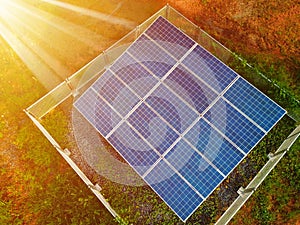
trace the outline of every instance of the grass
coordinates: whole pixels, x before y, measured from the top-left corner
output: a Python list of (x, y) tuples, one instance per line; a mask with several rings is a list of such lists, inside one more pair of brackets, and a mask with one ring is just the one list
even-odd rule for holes
[[(116, 224), (111, 216), (54, 149), (45, 138), (25, 115), (22, 110), (42, 96), (47, 91), (33, 78), (31, 73), (8, 45), (0, 38), (0, 52), (1, 60), (0, 83), (0, 143), (1, 151), (0, 174), (1, 181), (0, 200), (0, 224)], [(247, 210), (241, 210), (233, 220), (231, 224), (283, 224), (299, 220), (300, 172), (300, 159), (299, 154), (300, 144), (299, 139), (259, 189), (246, 204)], [(122, 217), (125, 224), (130, 222), (144, 224), (158, 223), (163, 224), (182, 224), (179, 220), (159, 198), (148, 187), (129, 187), (106, 181), (103, 185), (103, 193), (112, 205)], [(236, 188), (242, 183), (246, 184), (266, 160), (267, 153), (276, 149), (292, 126), (291, 121), (286, 119), (262, 142), (256, 148), (236, 171), (235, 175), (225, 182), (224, 186), (208, 199), (190, 219), (187, 224), (212, 223), (221, 212), (228, 206), (227, 202), (221, 202), (222, 193), (234, 193)], [(252, 63), (257, 71), (261, 71), (277, 83), (289, 93), (288, 95), (275, 89), (265, 89), (270, 85), (258, 78), (257, 74), (248, 78), (268, 93), (297, 112), (300, 108), (292, 100), (289, 95), (299, 99), (299, 86), (297, 82), (296, 68), (287, 68), (283, 62), (266, 61), (263, 57), (250, 57), (246, 60)], [(42, 122), (50, 130), (52, 135), (65, 147), (69, 145), (68, 141), (69, 129), (69, 119), (65, 111), (58, 108)], [(239, 180), (239, 174), (244, 174), (243, 180)], [(294, 63), (299, 64), (298, 59), (293, 58)], [(229, 192), (227, 187), (231, 188)]]
[[(81, 181), (67, 164), (54, 149), (43, 135), (38, 130), (22, 110), (35, 101), (46, 92), (43, 88), (37, 81), (33, 79), (31, 73), (8, 45), (0, 38), (1, 45), (0, 52), (1, 57), (0, 86), (0, 107), (1, 111), (0, 116), (0, 146), (1, 150), (0, 173), (1, 184), (0, 195), (0, 224), (107, 224), (115, 224), (110, 215), (96, 198)], [(63, 139), (58, 140), (63, 142), (64, 135), (68, 133), (67, 126), (58, 127), (56, 123), (48, 122), (48, 125), (56, 129), (55, 133)], [(63, 124), (67, 124), (67, 119), (63, 112), (57, 115), (56, 122)]]
[[(187, 224), (206, 224), (213, 223), (233, 200), (237, 190), (241, 186), (246, 186), (268, 159), (267, 154), (275, 151), (295, 126), (295, 122), (286, 115), (277, 125), (257, 146), (241, 164), (231, 175), (203, 205), (194, 214), (188, 221)], [(125, 223), (149, 224), (153, 223), (162, 224), (168, 224), (171, 222), (174, 224), (182, 224), (180, 220), (176, 217), (155, 193), (148, 187), (131, 187), (118, 184), (101, 177), (101, 185), (103, 189), (103, 193), (116, 211), (120, 214)], [(273, 180), (263, 182), (269, 185), (266, 189), (262, 189), (253, 196), (255, 202), (251, 209), (250, 218), (243, 216), (249, 222), (250, 221), (262, 224), (273, 223), (278, 220), (277, 215), (274, 211), (275, 205), (281, 206), (280, 216), (288, 213), (289, 217), (284, 220), (294, 219), (293, 213), (298, 204), (293, 203), (295, 197), (291, 193), (295, 192), (295, 184), (291, 187), (284, 187), (282, 180), (282, 173), (276, 177), (281, 177), (277, 182), (278, 186), (271, 185), (275, 181)], [(43, 124), (63, 146), (68, 145), (67, 141), (68, 129), (68, 119), (63, 111), (57, 109), (49, 114), (43, 121)], [(244, 71), (244, 75), (252, 82), (260, 82), (258, 86), (265, 92), (269, 94), (269, 89), (270, 83), (266, 82), (262, 83), (260, 79), (256, 80), (257, 78), (252, 71)], [(288, 190), (286, 195), (280, 195), (280, 193), (275, 193), (280, 185)], [(287, 163), (293, 167), (300, 163), (298, 158), (294, 156), (293, 160)], [(300, 174), (296, 173), (288, 182), (297, 182)], [(278, 99), (283, 98), (278, 91), (274, 91), (272, 96)], [(278, 203), (273, 202), (274, 194), (278, 199)], [(284, 208), (288, 201), (290, 208)], [(291, 153), (297, 154), (293, 147)], [(56, 127), (56, 124), (61, 124), (61, 127)], [(289, 175), (292, 171), (285, 171)], [(286, 102), (287, 106), (292, 102)], [(81, 199), (81, 202), (89, 201)], [(244, 67), (241, 67), (241, 72)]]

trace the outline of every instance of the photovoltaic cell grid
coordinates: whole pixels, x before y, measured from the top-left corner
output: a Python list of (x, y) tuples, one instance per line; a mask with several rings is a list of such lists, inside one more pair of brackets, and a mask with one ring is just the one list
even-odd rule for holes
[(186, 221), (189, 217), (250, 151), (285, 114), (285, 110), (278, 105), (195, 42), (162, 17), (159, 17), (106, 71), (74, 104), (79, 111), (111, 144), (135, 170), (182, 220)]

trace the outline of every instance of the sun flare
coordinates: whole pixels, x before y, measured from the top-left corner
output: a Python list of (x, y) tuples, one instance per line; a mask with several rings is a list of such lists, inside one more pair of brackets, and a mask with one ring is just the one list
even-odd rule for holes
[(8, 5), (8, 1), (6, 0), (0, 0), (0, 17), (4, 14), (7, 9)]

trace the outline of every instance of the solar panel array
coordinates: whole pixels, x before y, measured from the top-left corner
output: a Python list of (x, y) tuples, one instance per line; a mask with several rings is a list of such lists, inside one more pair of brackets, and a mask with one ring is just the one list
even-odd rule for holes
[(185, 221), (278, 121), (283, 117), (286, 111), (174, 26), (163, 17), (159, 17), (107, 70), (74, 104), (79, 111), (120, 154), (184, 222)]

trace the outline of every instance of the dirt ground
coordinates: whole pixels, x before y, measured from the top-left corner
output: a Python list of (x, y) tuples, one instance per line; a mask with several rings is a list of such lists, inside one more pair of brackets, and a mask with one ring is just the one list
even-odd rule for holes
[[(138, 23), (150, 16), (166, 3), (168, 3), (226, 46), (232, 50), (248, 56), (261, 57), (263, 62), (285, 64), (289, 72), (288, 81), (299, 95), (300, 72), (300, 0), (294, 0), (203, 0), (127, 0), (121, 1), (117, 0), (103, 1), (99, 0), (89, 1), (64, 0), (63, 2), (68, 2), (88, 8), (101, 11), (101, 7), (112, 13), (119, 4), (126, 9), (119, 11), (136, 12), (129, 15), (119, 15), (126, 19), (133, 20)], [(32, 220), (30, 224), (34, 224), (35, 219), (23, 212), (27, 198), (24, 193), (27, 184), (22, 173), (26, 171), (34, 171), (28, 163), (19, 159), (30, 149), (25, 148), (26, 139), (19, 143), (15, 141), (22, 138), (21, 132), (31, 126), (22, 110), (42, 96), (43, 91), (31, 72), (8, 46), (4, 39), (0, 39), (0, 63), (1, 67), (0, 74), (0, 113), (0, 168), (1, 182), (0, 194), (5, 195), (9, 193), (15, 205), (13, 207), (25, 221)], [(67, 39), (67, 46), (73, 45), (67, 52), (57, 44), (52, 48), (48, 47), (50, 52), (73, 72), (97, 55), (99, 51), (111, 44), (108, 40), (104, 45), (95, 46), (87, 51), (82, 50), (82, 46), (77, 45)], [(48, 12), (63, 17), (73, 17), (65, 12), (50, 8)], [(89, 19), (84, 21), (71, 21), (77, 24), (84, 23), (86, 27), (95, 26)], [(109, 38), (116, 40), (124, 33), (109, 33)], [(42, 28), (40, 36), (50, 38), (49, 30), (45, 30), (45, 35)], [(37, 146), (45, 148), (45, 139), (40, 139)], [(39, 45), (46, 40), (33, 41), (31, 45)], [(98, 34), (103, 34), (98, 30), (92, 30)], [(290, 224), (299, 224), (300, 218), (295, 222)], [(250, 210), (243, 210), (245, 216)], [(30, 3), (36, 1), (28, 0), (22, 0)], [(34, 167), (38, 174), (40, 168)], [(53, 151), (50, 145), (49, 153)], [(35, 6), (43, 7), (40, 3)], [(41, 178), (36, 175), (36, 180)], [(32, 189), (33, 194), (37, 189)], [(103, 2), (109, 2), (105, 6)], [(95, 28), (100, 29), (100, 25)], [(66, 73), (65, 76), (71, 75)], [(76, 14), (76, 18), (80, 20)]]
[(242, 53), (244, 55), (260, 57), (265, 61), (271, 64), (279, 62), (283, 62), (291, 75), (290, 80), (290, 85), (293, 86), (300, 83), (300, 61), (299, 63), (300, 55), (300, 1), (296, 0), (287, 0), (283, 1), (277, 0), (270, 0), (268, 1), (262, 0), (200, 0), (196, 1), (176, 0), (170, 0), (169, 3), (185, 15), (195, 23), (230, 49)]
[[(273, 75), (278, 81), (285, 80), (298, 97), (300, 93), (299, 89), (300, 83), (300, 0), (287, 0), (283, 1), (277, 0), (201, 0), (196, 1), (190, 0), (164, 0), (176, 9), (185, 15), (197, 25), (214, 37), (231, 50), (239, 53), (250, 58), (254, 57), (266, 66), (279, 65), (283, 66), (287, 72), (286, 77)], [(241, 210), (238, 217), (251, 217), (250, 213), (253, 203), (250, 203)], [(300, 224), (300, 217), (297, 216), (287, 224)], [(240, 224), (238, 220), (233, 224)]]
[(248, 1), (244, 0), (225, 0), (179, 1), (171, 0), (170, 4), (183, 11), (185, 15), (188, 15), (194, 22), (205, 30), (212, 32), (211, 35), (215, 36), (218, 40), (230, 40), (234, 45), (229, 47), (235, 47), (246, 53), (255, 54), (262, 54), (271, 55), (282, 59), (287, 57), (294, 58), (299, 58), (300, 16), (300, 2), (293, 0), (280, 1), (276, 0), (265, 1), (265, 0)]

